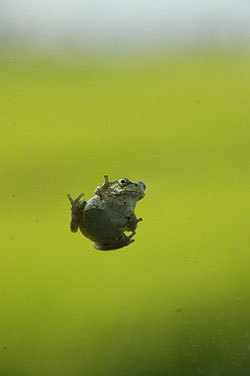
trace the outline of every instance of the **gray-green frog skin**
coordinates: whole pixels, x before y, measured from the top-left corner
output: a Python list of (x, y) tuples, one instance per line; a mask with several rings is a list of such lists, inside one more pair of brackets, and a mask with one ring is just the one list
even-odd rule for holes
[[(71, 218), (70, 227), (72, 232), (77, 232), (79, 227), (83, 235), (94, 242), (94, 247), (99, 250), (109, 250), (121, 248), (128, 245), (134, 241), (132, 238), (135, 234), (138, 222), (142, 221), (142, 218), (137, 219), (134, 211), (137, 201), (144, 197), (146, 187), (144, 183), (140, 181), (135, 183), (126, 178), (122, 178), (117, 181), (109, 181), (107, 175), (104, 175), (105, 181), (102, 185), (98, 186), (95, 190), (95, 196), (89, 200), (81, 199), (84, 195), (82, 192), (74, 201), (69, 194), (67, 195), (71, 204)], [(132, 232), (129, 236), (125, 235), (124, 231)]]

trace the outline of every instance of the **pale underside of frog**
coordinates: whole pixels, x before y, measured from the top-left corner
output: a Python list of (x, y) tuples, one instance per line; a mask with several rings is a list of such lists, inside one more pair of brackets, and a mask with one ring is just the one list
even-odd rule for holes
[[(89, 200), (81, 199), (84, 195), (82, 192), (74, 201), (69, 194), (67, 196), (71, 204), (71, 215), (70, 228), (72, 232), (77, 232), (80, 227), (82, 234), (94, 242), (94, 247), (99, 250), (109, 250), (121, 248), (134, 242), (133, 238), (138, 222), (142, 221), (142, 218), (137, 219), (134, 211), (137, 201), (144, 197), (146, 187), (144, 183), (140, 181), (135, 183), (126, 178), (122, 178), (115, 181), (109, 181), (107, 175), (104, 175), (105, 181), (102, 185), (98, 186), (95, 190), (95, 196)], [(132, 232), (129, 236), (123, 232)]]

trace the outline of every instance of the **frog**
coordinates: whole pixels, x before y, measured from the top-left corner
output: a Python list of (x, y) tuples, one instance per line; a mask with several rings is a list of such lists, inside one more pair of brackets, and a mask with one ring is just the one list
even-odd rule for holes
[[(114, 181), (109, 181), (108, 175), (104, 175), (104, 183), (98, 186), (94, 192), (94, 196), (87, 201), (83, 198), (84, 194), (82, 192), (76, 199), (72, 199), (71, 194), (66, 194), (71, 204), (71, 208), (70, 231), (77, 232), (79, 228), (81, 233), (90, 240), (94, 242), (95, 249), (100, 250), (115, 250), (127, 246), (135, 241), (133, 238), (136, 233), (137, 225), (143, 218), (137, 218), (134, 211), (137, 201), (141, 200), (145, 195), (146, 186), (142, 181), (134, 182), (124, 177)], [(126, 235), (125, 232), (131, 232), (131, 235)]]

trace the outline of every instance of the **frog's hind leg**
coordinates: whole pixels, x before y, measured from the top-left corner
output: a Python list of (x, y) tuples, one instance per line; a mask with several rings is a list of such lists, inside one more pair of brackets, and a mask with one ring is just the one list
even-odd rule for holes
[(132, 239), (131, 239), (135, 234), (135, 232), (134, 231), (131, 235), (127, 236), (123, 233), (122, 236), (117, 238), (110, 242), (104, 243), (99, 243), (95, 242), (94, 245), (94, 246), (96, 249), (105, 251), (114, 250), (121, 248), (130, 244), (134, 242), (136, 240)]
[(69, 194), (67, 196), (71, 204), (71, 213), (70, 228), (72, 232), (77, 232), (78, 230), (79, 224), (82, 219), (83, 214), (83, 210), (86, 204), (86, 199), (80, 200), (84, 195), (82, 192), (74, 201), (72, 198)]
[(95, 242), (94, 245), (95, 249), (105, 251), (110, 251), (116, 249), (118, 248), (113, 248), (111, 244), (107, 243), (103, 243), (103, 244)]

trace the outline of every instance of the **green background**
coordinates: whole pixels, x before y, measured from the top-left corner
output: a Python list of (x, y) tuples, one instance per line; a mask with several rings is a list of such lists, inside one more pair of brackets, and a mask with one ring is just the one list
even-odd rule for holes
[[(250, 264), (249, 217), (250, 57), (238, 51), (223, 52), (211, 51), (163, 55), (158, 53), (142, 57), (104, 58), (77, 56), (59, 58), (54, 54), (24, 55), (4, 51), (0, 62), (1, 88), (0, 111), (1, 133), (1, 249), (0, 376), (81, 376), (176, 375), (241, 376), (250, 375), (250, 315), (249, 268)], [(69, 230), (70, 208), (66, 195), (70, 193), (74, 197), (83, 191), (88, 199), (93, 196), (94, 188), (103, 182), (104, 173), (112, 180), (125, 176), (134, 181), (143, 180), (147, 186), (145, 198), (137, 203), (136, 214), (144, 219), (138, 226), (135, 243), (123, 249), (110, 252), (96, 251), (89, 240)]]

